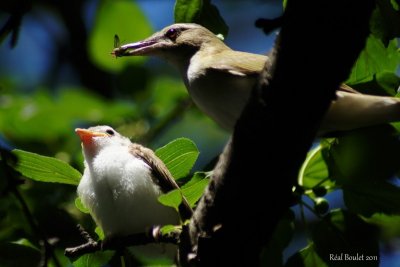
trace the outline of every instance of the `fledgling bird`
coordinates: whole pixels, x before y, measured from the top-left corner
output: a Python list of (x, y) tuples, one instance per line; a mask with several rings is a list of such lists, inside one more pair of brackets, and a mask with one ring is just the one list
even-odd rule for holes
[[(199, 25), (190, 23), (181, 23), (168, 26), (144, 40), (115, 48), (112, 53), (117, 57), (128, 56), (156, 56), (162, 58), (178, 68), (189, 94), (197, 106), (220, 125), (228, 130), (232, 130), (247, 101), (260, 73), (266, 64), (270, 64), (270, 60), (267, 56), (232, 50), (219, 38), (209, 30)], [(332, 103), (319, 129), (320, 135), (330, 132), (348, 130), (400, 120), (400, 100), (396, 98), (361, 94), (343, 83), (337, 91), (337, 98)]]
[[(88, 208), (97, 225), (101, 227), (107, 239), (137, 233), (143, 233), (150, 227), (155, 225), (180, 224), (179, 214), (172, 208), (165, 206), (158, 202), (158, 197), (163, 193), (179, 188), (166, 166), (155, 154), (152, 150), (132, 142), (109, 126), (98, 126), (85, 129), (78, 128), (74, 131), (79, 135), (82, 142), (85, 170), (77, 189), (79, 196), (84, 206)], [(184, 198), (180, 210), (182, 220), (188, 219), (193, 212)], [(162, 251), (161, 245), (159, 246), (160, 254)]]

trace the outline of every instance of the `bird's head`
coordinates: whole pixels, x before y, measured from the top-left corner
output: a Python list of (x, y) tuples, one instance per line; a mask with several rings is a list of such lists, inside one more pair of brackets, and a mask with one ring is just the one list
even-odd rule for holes
[(219, 37), (204, 27), (200, 25), (192, 23), (178, 23), (168, 26), (144, 40), (123, 45), (114, 49), (112, 53), (115, 57), (130, 56), (157, 56), (163, 58), (171, 63), (180, 66), (183, 64), (188, 64), (192, 56), (201, 49), (226, 49), (227, 47)]
[(82, 146), (84, 151), (85, 159), (93, 158), (99, 151), (110, 146), (128, 146), (131, 142), (129, 139), (121, 135), (111, 127), (102, 125), (104, 126), (97, 126), (86, 129), (78, 128), (74, 130), (80, 138), (82, 142)]

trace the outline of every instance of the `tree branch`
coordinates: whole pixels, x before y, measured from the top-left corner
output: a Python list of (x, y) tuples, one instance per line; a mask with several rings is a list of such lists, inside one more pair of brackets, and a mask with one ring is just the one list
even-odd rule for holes
[(121, 237), (117, 237), (109, 239), (102, 241), (96, 241), (80, 226), (78, 226), (82, 236), (84, 237), (87, 242), (78, 246), (70, 248), (66, 248), (65, 253), (66, 256), (72, 258), (78, 257), (88, 253), (92, 253), (97, 251), (110, 250), (118, 250), (125, 247), (143, 245), (153, 243), (167, 243), (178, 244), (179, 238), (182, 230), (175, 229), (167, 234), (163, 234), (160, 226), (154, 226), (150, 228), (148, 232), (139, 233)]
[(319, 125), (335, 95), (335, 91), (348, 75), (354, 62), (363, 48), (369, 32), (369, 19), (375, 2), (371, 0), (341, 0), (328, 2), (312, 1), (288, 1), (280, 34), (275, 47), (275, 57), (271, 66), (267, 66), (260, 79), (260, 85), (256, 88), (235, 128), (234, 133), (219, 160), (210, 183), (193, 216), (190, 226), (190, 244), (181, 244), (191, 247), (191, 251), (179, 257), (190, 264), (200, 266), (257, 266), (261, 249), (269, 240), (279, 220), (292, 203), (292, 188), (295, 184), (298, 171), (316, 135)]

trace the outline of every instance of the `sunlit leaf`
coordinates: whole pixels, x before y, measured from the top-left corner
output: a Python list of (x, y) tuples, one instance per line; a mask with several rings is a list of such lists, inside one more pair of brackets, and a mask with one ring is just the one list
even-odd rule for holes
[(164, 205), (170, 207), (171, 207), (178, 211), (179, 209), (179, 205), (181, 204), (182, 200), (182, 194), (180, 190), (178, 188), (167, 193), (160, 196), (159, 195), (158, 201)]
[(345, 82), (349, 84), (354, 84), (366, 82), (370, 81), (375, 77), (373, 76), (382, 72), (395, 72), (397, 67), (400, 63), (400, 54), (398, 48), (398, 43), (396, 39), (389, 42), (387, 48), (380, 39), (372, 35), (371, 34), (367, 40), (365, 49), (361, 53), (354, 65), (349, 79)]
[(179, 138), (174, 140), (166, 145), (156, 150), (155, 153), (166, 165), (169, 170), (175, 179), (179, 179), (184, 177), (188, 175), (198, 157), (199, 153), (197, 147), (194, 142), (189, 139), (185, 138)]
[[(299, 172), (298, 181), (299, 185), (303, 186), (308, 189), (312, 188), (317, 185), (322, 185), (324, 179), (326, 179), (329, 177), (329, 174), (327, 166), (323, 158), (322, 153), (323, 145), (318, 145), (308, 153), (307, 157), (302, 166)], [(328, 183), (328, 179), (327, 181), (324, 183)]]
[(182, 194), (183, 194), (191, 207), (194, 207), (196, 202), (198, 201), (203, 194), (205, 189), (209, 182), (210, 173), (200, 172), (196, 172), (190, 180), (190, 181), (181, 187)]
[(81, 173), (72, 167), (68, 164), (56, 158), (48, 157), (33, 153), (21, 150), (14, 150), (13, 152), (17, 155), (18, 159), (18, 163), (15, 168), (18, 171), (22, 173), (26, 177), (38, 181), (45, 182), (60, 183), (74, 185), (78, 185), (81, 177)]
[(95, 228), (95, 232), (100, 240), (104, 240), (105, 236), (103, 230), (98, 226)]
[(166, 235), (178, 229), (182, 230), (181, 229), (183, 228), (179, 225), (165, 225), (161, 227), (161, 233), (164, 235)]
[(83, 213), (88, 214), (89, 212), (89, 210), (85, 207), (81, 201), (81, 200), (78, 196), (75, 200), (75, 205), (78, 209), (79, 210)]

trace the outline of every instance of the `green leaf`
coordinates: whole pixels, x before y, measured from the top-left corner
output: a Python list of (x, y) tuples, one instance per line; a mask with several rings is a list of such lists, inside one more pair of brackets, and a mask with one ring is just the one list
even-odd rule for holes
[(286, 262), (285, 267), (296, 267), (300, 266), (305, 267), (328, 267), (328, 266), (318, 255), (315, 250), (315, 247), (313, 243), (311, 243), (305, 248), (296, 253), (288, 259), (287, 264)]
[(197, 18), (201, 12), (203, 4), (203, 0), (176, 0), (174, 10), (174, 18), (176, 23), (190, 22), (194, 22)]
[(376, 8), (373, 12), (371, 19), (370, 25), (371, 31), (373, 34), (381, 39), (385, 45), (392, 39), (400, 36), (400, 27), (397, 26), (400, 25), (400, 18), (399, 5), (393, 0), (378, 0)]
[(350, 85), (367, 82), (372, 80), (376, 74), (383, 72), (389, 72), (394, 73), (400, 63), (400, 54), (398, 48), (398, 43), (396, 39), (391, 40), (386, 48), (380, 39), (372, 35), (371, 34), (367, 40), (365, 49), (361, 52), (359, 57), (354, 65), (350, 76), (346, 83)]
[(162, 235), (166, 235), (176, 230), (177, 229), (181, 229), (183, 228), (179, 225), (180, 226), (174, 225), (165, 225), (161, 227), (161, 231)]
[(372, 80), (360, 83), (353, 85), (353, 88), (365, 94), (380, 95), (384, 95), (395, 96), (399, 87), (400, 83), (400, 79), (395, 73), (386, 71), (382, 71), (382, 72), (375, 74)]
[(175, 23), (186, 23), (190, 22), (199, 24), (205, 27), (216, 34), (222, 34), (225, 38), (228, 33), (228, 27), (224, 20), (220, 14), (216, 6), (212, 4), (210, 0), (176, 0), (175, 5), (174, 13)]
[(347, 184), (343, 186), (343, 197), (347, 208), (353, 212), (368, 217), (375, 213), (396, 214), (400, 214), (400, 188), (385, 181), (366, 181), (362, 183), (352, 184)]
[(11, 243), (23, 246), (25, 246), (29, 247), (38, 251), (40, 251), (37, 247), (32, 244), (29, 240), (25, 238), (22, 238), (18, 240)]
[(400, 234), (400, 215), (389, 215), (381, 213), (375, 213), (369, 218), (363, 218), (364, 220), (365, 221), (371, 224), (375, 225), (379, 227), (381, 231), (383, 239), (388, 239), (397, 238)]
[(79, 121), (83, 121), (89, 123), (100, 123), (117, 125), (122, 123), (127, 117), (134, 118), (138, 113), (135, 106), (132, 102), (111, 101), (100, 97), (94, 93), (90, 93), (82, 88), (67, 87), (57, 90), (57, 96), (53, 96), (49, 91), (38, 91), (28, 96), (14, 93), (7, 94), (3, 94), (2, 97), (9, 99), (9, 105), (5, 105), (0, 108), (0, 132), (7, 133), (10, 140), (19, 143), (40, 143), (46, 146), (52, 146), (59, 144), (67, 143), (68, 140), (78, 140), (73, 131), (73, 126)]
[(81, 200), (78, 196), (75, 200), (75, 205), (82, 213), (89, 214), (89, 209), (86, 208), (81, 201)]
[(310, 189), (317, 185), (322, 185), (321, 182), (325, 179), (329, 177), (328, 169), (326, 164), (322, 155), (323, 146), (320, 144), (309, 152), (299, 172), (298, 179), (298, 184), (306, 188)]
[(106, 264), (110, 261), (113, 256), (115, 252), (113, 251), (99, 251), (92, 253), (83, 255), (77, 260), (73, 262), (73, 266), (76, 267), (83, 267), (102, 266), (106, 266)]
[(95, 232), (100, 240), (104, 240), (105, 236), (103, 230), (98, 226), (95, 228)]
[(400, 144), (399, 135), (391, 125), (383, 125), (381, 126), (371, 127), (347, 132), (333, 142), (329, 150), (329, 154), (326, 158), (331, 176), (335, 178), (339, 184), (354, 184), (358, 185), (368, 180), (372, 181), (389, 179), (399, 171), (400, 167)]
[(179, 205), (181, 204), (182, 200), (182, 194), (180, 190), (178, 188), (167, 193), (160, 196), (159, 195), (158, 201), (162, 204), (166, 206), (174, 208), (177, 212), (179, 209)]
[(283, 253), (284, 249), (288, 246), (293, 237), (294, 231), (294, 221), (293, 223), (295, 217), (293, 212), (290, 209), (287, 214), (281, 219), (277, 225), (271, 238), (268, 245), (263, 248), (260, 261), (260, 266), (283, 266)]
[[(366, 261), (366, 256), (375, 256), (379, 258), (379, 252), (378, 233), (377, 228), (365, 222), (355, 215), (349, 212), (342, 210), (335, 210), (330, 213), (321, 220), (313, 227), (312, 237), (318, 256), (331, 266), (355, 266), (360, 266), (360, 261), (362, 261), (362, 266), (379, 266), (379, 261)], [(346, 260), (346, 255), (363, 257), (365, 259), (358, 258), (359, 260)], [(342, 256), (342, 260), (333, 261), (331, 255)]]
[(113, 39), (116, 33), (122, 41), (127, 40), (137, 41), (148, 37), (152, 32), (151, 27), (145, 16), (137, 4), (132, 1), (120, 1), (104, 0), (99, 3), (94, 25), (89, 40), (89, 50), (92, 61), (96, 63), (98, 66), (107, 71), (120, 71), (128, 64), (143, 62), (144, 58), (142, 57), (128, 57), (121, 60), (117, 60), (111, 56), (111, 52), (113, 49)]
[(13, 243), (0, 243), (0, 266), (5, 267), (24, 267), (39, 266), (40, 258), (41, 260), (41, 255), (40, 251), (36, 249), (26, 245), (22, 245)]
[(206, 187), (209, 183), (209, 178), (211, 174), (207, 172), (196, 172), (190, 180), (186, 184), (181, 187), (181, 191), (184, 196), (188, 202), (190, 206), (190, 207), (194, 207), (196, 203), (200, 198), (203, 194)]
[(18, 162), (15, 169), (21, 173), (26, 177), (36, 181), (47, 182), (61, 183), (63, 184), (78, 185), (82, 174), (78, 171), (66, 163), (62, 161), (55, 158), (49, 157), (44, 156), (29, 152), (21, 150), (12, 150), (18, 158)]
[(194, 142), (189, 139), (185, 138), (179, 138), (174, 140), (166, 145), (156, 150), (155, 154), (164, 162), (174, 178), (177, 180), (184, 177), (188, 175), (198, 157), (199, 153), (197, 147)]

